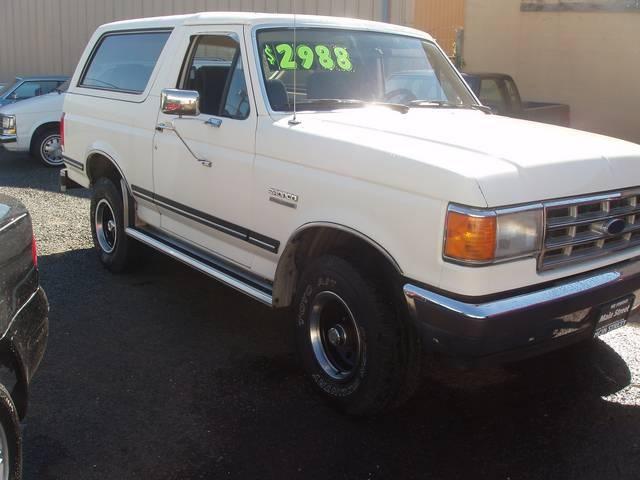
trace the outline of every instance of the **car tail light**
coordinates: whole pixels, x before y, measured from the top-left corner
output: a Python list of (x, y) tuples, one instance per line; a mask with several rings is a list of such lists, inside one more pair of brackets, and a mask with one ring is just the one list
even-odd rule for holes
[(64, 148), (65, 138), (65, 113), (63, 112), (61, 117), (60, 124), (60, 142), (61, 148), (65, 149)]
[(35, 235), (32, 235), (32, 242), (31, 246), (32, 254), (32, 260), (35, 267), (39, 266), (38, 265), (38, 259), (37, 244), (36, 240)]

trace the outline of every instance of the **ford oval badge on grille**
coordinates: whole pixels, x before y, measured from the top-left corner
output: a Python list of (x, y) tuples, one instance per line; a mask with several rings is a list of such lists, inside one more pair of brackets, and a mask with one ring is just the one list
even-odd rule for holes
[(613, 219), (606, 223), (604, 228), (607, 233), (611, 235), (616, 235), (620, 234), (624, 231), (627, 226), (627, 224), (625, 220), (619, 218)]

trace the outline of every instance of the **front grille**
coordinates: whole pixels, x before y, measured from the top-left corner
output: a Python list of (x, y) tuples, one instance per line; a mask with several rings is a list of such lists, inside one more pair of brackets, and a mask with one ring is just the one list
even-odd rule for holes
[(636, 189), (548, 202), (544, 203), (545, 215), (545, 229), (544, 242), (538, 265), (539, 270), (547, 270), (589, 260), (640, 245), (640, 189)]

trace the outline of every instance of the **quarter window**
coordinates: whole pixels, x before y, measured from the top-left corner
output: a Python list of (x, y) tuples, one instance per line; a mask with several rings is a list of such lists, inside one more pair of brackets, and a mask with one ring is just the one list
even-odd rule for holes
[(200, 111), (205, 114), (238, 119), (246, 119), (251, 111), (239, 42), (229, 36), (217, 35), (219, 36), (202, 36), (195, 39), (195, 44), (184, 74), (181, 89), (198, 91), (200, 95)]
[(107, 35), (101, 39), (80, 82), (80, 86), (106, 90), (119, 91), (127, 93), (142, 93), (146, 88), (161, 52), (168, 39), (170, 32), (143, 32), (115, 34)]

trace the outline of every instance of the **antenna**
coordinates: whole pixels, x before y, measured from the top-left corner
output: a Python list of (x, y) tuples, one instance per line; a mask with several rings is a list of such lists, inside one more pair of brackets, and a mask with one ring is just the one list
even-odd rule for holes
[(288, 123), (292, 126), (299, 125), (301, 122), (297, 118), (297, 72), (298, 68), (297, 61), (297, 23), (296, 6), (297, 0), (292, 0), (293, 18), (293, 29), (294, 43), (293, 47), (294, 55), (294, 60), (295, 66), (293, 76), (294, 74), (293, 97), (293, 117)]

